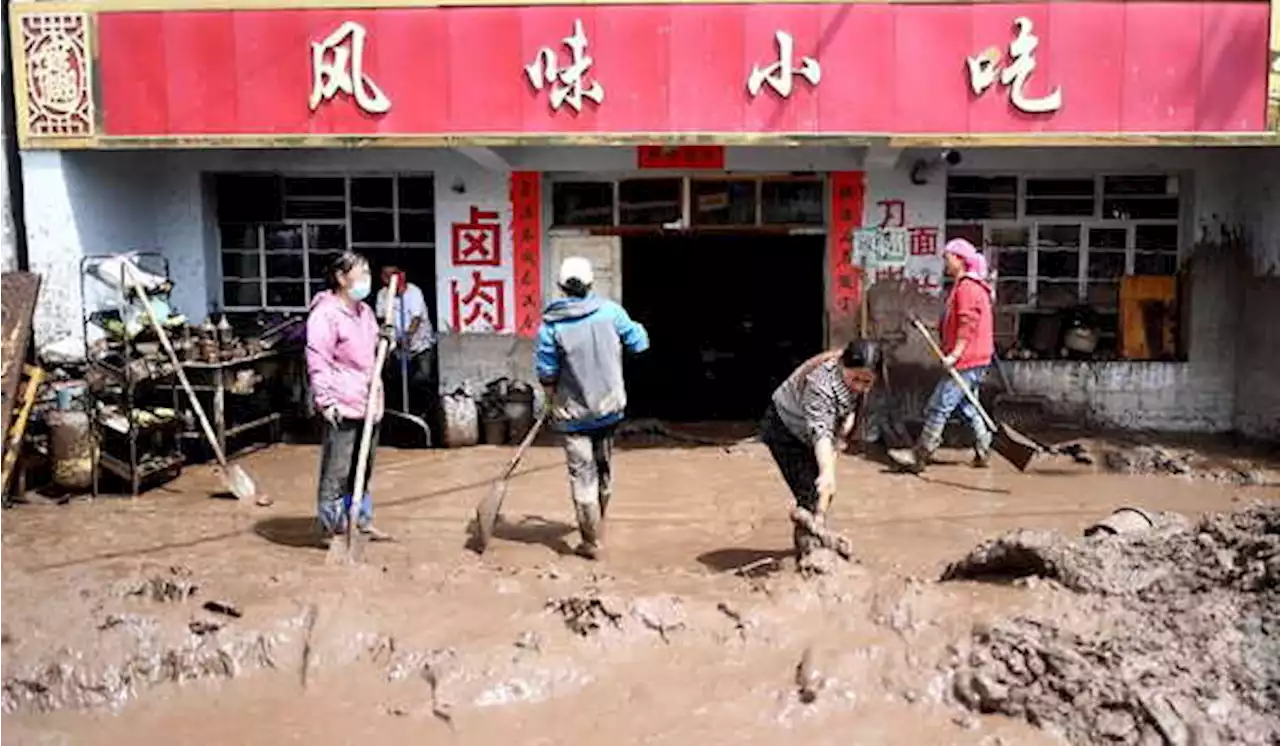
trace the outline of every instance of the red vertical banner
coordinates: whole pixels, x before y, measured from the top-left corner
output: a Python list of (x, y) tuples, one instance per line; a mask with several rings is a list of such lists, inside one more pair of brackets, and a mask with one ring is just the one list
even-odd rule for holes
[(511, 179), (512, 229), (514, 258), (513, 270), (514, 280), (516, 335), (531, 338), (536, 334), (540, 323), (541, 303), (541, 201), (540, 174), (536, 172), (512, 172)]
[(853, 263), (853, 234), (862, 224), (865, 194), (864, 172), (831, 172), (830, 177), (830, 193), (831, 205), (828, 238), (829, 265), (831, 276), (829, 300), (830, 327), (833, 338), (845, 335), (841, 330), (849, 324), (856, 325), (861, 299), (860, 271)]

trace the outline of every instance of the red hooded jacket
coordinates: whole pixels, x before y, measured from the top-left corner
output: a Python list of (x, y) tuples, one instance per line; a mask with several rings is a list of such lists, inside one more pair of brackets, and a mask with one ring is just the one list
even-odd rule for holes
[(956, 364), (956, 370), (966, 370), (990, 365), (994, 354), (994, 341), (992, 295), (990, 285), (967, 274), (958, 280), (948, 297), (941, 331), (943, 352), (948, 355), (954, 350), (958, 340), (967, 340), (967, 346)]

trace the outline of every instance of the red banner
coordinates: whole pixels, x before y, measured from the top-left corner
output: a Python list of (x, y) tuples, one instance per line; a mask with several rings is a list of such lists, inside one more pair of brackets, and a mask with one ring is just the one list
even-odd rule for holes
[(791, 133), (830, 134), (1078, 132), (1106, 133), (1263, 131), (1265, 126), (1269, 10), (1266, 2), (1104, 2), (950, 5), (902, 4), (579, 6), (140, 12), (100, 12), (97, 17), (102, 134), (113, 136), (218, 135), (520, 133)]
[(514, 275), (516, 334), (532, 338), (537, 332), (540, 321), (542, 299), (541, 292), (540, 235), (541, 198), (540, 189), (540, 175), (536, 172), (512, 172), (511, 177), (512, 230), (514, 244)]
[(865, 199), (864, 172), (832, 172), (830, 176), (831, 204), (828, 238), (828, 263), (831, 271), (830, 308), (829, 317), (834, 328), (842, 321), (856, 317), (859, 311), (862, 291), (860, 269), (853, 264), (853, 233), (861, 226)]

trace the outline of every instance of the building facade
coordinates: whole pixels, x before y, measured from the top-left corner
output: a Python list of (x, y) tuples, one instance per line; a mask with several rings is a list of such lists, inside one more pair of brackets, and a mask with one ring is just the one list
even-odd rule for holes
[[(959, 235), (984, 246), (995, 270), (1000, 346), (1040, 358), (1010, 363), (1016, 387), (1046, 394), (1061, 413), (1104, 426), (1278, 435), (1280, 396), (1260, 384), (1280, 370), (1280, 337), (1264, 320), (1280, 313), (1280, 140), (1268, 115), (1268, 54), (1273, 12), (1267, 2), (903, 3), (560, 5), (408, 4), (219, 2), (207, 8), (197, 0), (14, 4), (12, 32), (29, 262), (45, 279), (36, 322), (37, 345), (80, 334), (79, 260), (88, 254), (154, 249), (170, 258), (177, 307), (194, 319), (211, 312), (304, 311), (332, 253), (349, 248), (405, 268), (433, 302), (443, 389), (530, 374), (530, 341), (561, 257), (581, 253), (596, 262), (600, 292), (622, 301), (652, 329), (654, 353), (633, 376), (638, 411), (666, 417), (754, 417), (772, 381), (815, 350), (865, 331), (900, 341), (895, 355), (904, 366), (925, 366), (924, 352), (900, 334), (902, 309), (934, 310), (942, 282), (941, 245)], [(1170, 278), (1171, 342), (1125, 340), (1136, 277)], [(1073, 308), (1089, 314), (1097, 350), (1068, 361), (1045, 335)]]

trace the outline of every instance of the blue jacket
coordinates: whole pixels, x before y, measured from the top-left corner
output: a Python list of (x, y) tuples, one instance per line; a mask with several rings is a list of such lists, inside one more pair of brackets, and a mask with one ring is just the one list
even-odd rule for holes
[(551, 412), (560, 430), (567, 432), (583, 432), (615, 424), (623, 418), (626, 402), (621, 352), (639, 353), (649, 349), (649, 340), (645, 328), (633, 320), (619, 304), (590, 295), (584, 298), (567, 298), (554, 301), (546, 307), (535, 345), (535, 370), (541, 383), (555, 387), (555, 397), (551, 404)]

